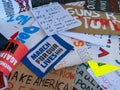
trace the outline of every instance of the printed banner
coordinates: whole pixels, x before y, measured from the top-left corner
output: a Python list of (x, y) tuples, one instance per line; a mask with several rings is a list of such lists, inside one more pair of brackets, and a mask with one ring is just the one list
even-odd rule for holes
[(25, 45), (16, 40), (10, 39), (12, 40), (9, 40), (7, 44), (5, 46), (0, 52), (0, 71), (3, 72), (6, 76), (10, 76), (9, 75), (15, 68), (19, 63), (23, 57), (24, 57), (28, 50)]
[(38, 22), (39, 24), (46, 33), (47, 35), (51, 35), (56, 34), (60, 32), (62, 32), (76, 27), (80, 26), (80, 21), (72, 17), (59, 3), (52, 3), (38, 7), (32, 9), (31, 11), (34, 16)]
[(0, 18), (3, 18), (14, 15), (14, 14), (18, 14), (18, 13), (26, 11), (30, 9), (31, 7), (32, 9), (31, 0), (1, 0), (0, 5), (1, 9), (0, 10)]
[(95, 75), (95, 76), (99, 77), (97, 76), (102, 76), (103, 75), (114, 71), (120, 69), (120, 66), (115, 66), (108, 64), (95, 62), (93, 61), (88, 61), (88, 63), (91, 69)]
[(90, 68), (87, 70), (90, 74), (100, 86), (102, 89), (103, 90), (119, 90), (120, 88), (120, 70), (115, 71), (104, 75), (99, 77), (95, 77), (91, 69)]
[(65, 68), (60, 70), (52, 70), (48, 73), (43, 78), (39, 78), (33, 73), (24, 65), (21, 62), (16, 69), (9, 75), (8, 80), (8, 85), (9, 87), (5, 90), (73, 90), (74, 78), (76, 70), (76, 66), (72, 67)]
[(58, 36), (56, 35), (52, 35), (54, 36), (47, 36), (43, 39), (35, 46), (31, 49), (27, 55), (23, 58), (22, 62), (37, 75), (37, 76), (42, 77), (56, 65), (60, 60), (70, 52), (73, 48), (73, 46), (71, 46), (71, 45), (67, 43), (62, 39)]
[(109, 12), (113, 12), (120, 13), (120, 0), (85, 0), (86, 4), (85, 2), (85, 9), (90, 10), (100, 11)]
[(66, 5), (62, 5), (70, 14), (79, 20), (81, 24), (80, 25), (80, 26), (70, 30), (69, 31), (73, 32), (77, 32), (91, 34), (115, 34), (119, 35), (120, 33), (120, 18), (119, 14), (111, 13), (103, 12), (105, 13), (92, 11), (90, 10), (86, 10), (82, 8), (75, 6)]
[(89, 67), (90, 66), (86, 63), (81, 63), (83, 64), (79, 64), (77, 67), (75, 78), (74, 83), (74, 89), (72, 90), (101, 90), (100, 86), (96, 83), (96, 82), (87, 71), (87, 70)]

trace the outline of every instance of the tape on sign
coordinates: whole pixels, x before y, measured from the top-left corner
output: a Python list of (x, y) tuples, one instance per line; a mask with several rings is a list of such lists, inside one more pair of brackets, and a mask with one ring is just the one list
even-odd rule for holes
[(19, 41), (11, 39), (10, 39), (6, 45), (5, 44), (4, 50), (3, 48), (1, 52), (0, 50), (0, 71), (3, 72), (6, 76), (10, 76), (9, 75), (15, 68), (19, 63), (24, 56), (28, 51), (27, 47)]

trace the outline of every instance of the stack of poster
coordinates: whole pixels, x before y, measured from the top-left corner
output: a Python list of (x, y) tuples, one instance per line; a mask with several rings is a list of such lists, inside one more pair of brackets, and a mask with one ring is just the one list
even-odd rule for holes
[(4, 10), (0, 10), (0, 46), (0, 90), (119, 90), (120, 86), (119, 79), (120, 81), (120, 18), (120, 0), (2, 0), (0, 3), (0, 7)]

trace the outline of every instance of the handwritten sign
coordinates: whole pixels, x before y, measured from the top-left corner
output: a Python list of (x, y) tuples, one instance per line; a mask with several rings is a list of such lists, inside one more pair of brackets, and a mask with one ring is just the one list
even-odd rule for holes
[(39, 7), (33, 8), (31, 11), (34, 16), (38, 22), (39, 24), (46, 33), (47, 35), (51, 35), (56, 34), (56, 33), (65, 31), (76, 27), (80, 25), (80, 21), (74, 18), (66, 11), (64, 9), (60, 4), (56, 3), (53, 3), (45, 5)]
[(90, 34), (115, 34), (119, 35), (120, 33), (120, 27), (119, 29), (120, 23), (120, 19), (119, 14), (110, 13), (106, 12), (102, 13), (103, 12), (97, 12), (89, 10), (86, 10), (82, 8), (74, 6), (66, 5), (62, 5), (70, 14), (76, 18), (81, 22), (80, 26), (70, 30), (68, 31), (75, 32), (80, 32)]
[(74, 49), (66, 56), (56, 65), (55, 66), (54, 68), (56, 69), (60, 69), (66, 67), (77, 65), (79, 63), (80, 64), (89, 60), (89, 59), (93, 59), (90, 57), (90, 53), (88, 51), (89, 47), (89, 43), (90, 44), (92, 43), (84, 42), (84, 41), (69, 37), (63, 35), (59, 35), (60, 37), (73, 46), (74, 46)]
[(113, 65), (120, 66), (120, 48), (119, 50), (120, 44), (120, 39), (119, 41), (120, 36), (116, 35), (110, 35), (109, 34), (108, 39), (106, 46), (101, 47), (97, 46), (99, 47), (96, 46), (95, 48), (95, 46), (91, 44), (91, 48), (87, 51), (91, 52), (91, 56), (93, 59), (91, 60), (95, 60), (93, 61), (104, 63)]
[(28, 69), (24, 64), (20, 63), (16, 69), (9, 75), (8, 80), (8, 88), (5, 90), (73, 90), (74, 78), (76, 70), (76, 66), (62, 69), (60, 70), (52, 70), (42, 78), (37, 77), (37, 76)]
[[(50, 71), (52, 67), (53, 67), (65, 56), (73, 49), (73, 46), (72, 46), (66, 42), (58, 36), (56, 35), (52, 35), (54, 36), (47, 36), (41, 40), (38, 44), (31, 49), (27, 55), (23, 58), (22, 62), (37, 75), (37, 76), (42, 77), (49, 71)], [(30, 67), (31, 66), (33, 67)]]
[(120, 86), (120, 81), (119, 83), (120, 79), (120, 70), (115, 71), (104, 75), (99, 77), (95, 77), (91, 69), (90, 68), (87, 70), (90, 74), (100, 86), (103, 90), (119, 90)]
[(90, 74), (87, 72), (87, 70), (89, 67), (90, 66), (86, 63), (82, 63), (82, 64), (77, 65), (77, 68), (74, 82), (74, 88), (77, 88), (74, 90), (101, 90), (101, 88), (100, 87)]

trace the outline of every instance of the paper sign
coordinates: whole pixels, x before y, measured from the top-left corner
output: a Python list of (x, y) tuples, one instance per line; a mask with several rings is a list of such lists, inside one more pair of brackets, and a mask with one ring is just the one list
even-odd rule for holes
[(72, 45), (73, 47), (74, 45), (74, 49), (66, 56), (53, 68), (58, 69), (60, 69), (66, 67), (72, 66), (80, 64), (84, 62), (86, 62), (90, 59), (92, 59), (90, 56), (92, 55), (88, 52), (89, 46), (90, 43), (82, 41), (83, 40), (79, 40), (74, 38), (67, 37), (63, 35), (59, 35), (60, 37), (68, 43)]
[(119, 90), (120, 88), (120, 70), (115, 71), (104, 75), (99, 77), (95, 77), (91, 69), (86, 70), (90, 73), (90, 74), (96, 81), (100, 86), (102, 89), (103, 90)]
[(77, 32), (91, 34), (115, 34), (119, 35), (120, 33), (120, 19), (119, 14), (110, 13), (104, 12), (105, 13), (92, 11), (90, 10), (86, 10), (79, 7), (66, 5), (62, 5), (69, 13), (80, 21), (80, 23), (81, 23), (79, 27), (69, 30), (69, 31), (73, 32)]
[(12, 72), (19, 63), (23, 57), (24, 57), (28, 50), (25, 45), (16, 40), (10, 39), (12, 40), (9, 40), (7, 44), (5, 46), (0, 52), (0, 71), (2, 72), (7, 76)]
[(85, 8), (85, 9), (90, 10), (100, 11), (113, 12), (120, 13), (120, 1), (118, 0), (93, 0), (95, 1), (91, 0), (84, 0), (86, 1)]
[(32, 7), (31, 4), (31, 0), (1, 0), (0, 5), (1, 8), (0, 13), (0, 18), (4, 18), (12, 15), (17, 14), (21, 12), (27, 11), (28, 10)]
[(105, 46), (108, 39), (108, 35), (97, 35), (89, 34), (79, 33), (66, 31), (62, 33), (61, 34), (71, 37), (82, 40), (88, 42), (98, 45), (103, 46)]
[(83, 64), (79, 64), (77, 67), (75, 78), (74, 83), (74, 89), (72, 90), (101, 90), (100, 86), (96, 83), (96, 82), (87, 71), (87, 70), (89, 67), (87, 63), (81, 63)]
[(110, 35), (109, 34), (108, 39), (106, 46), (100, 47), (95, 46), (91, 44), (90, 48), (88, 50), (90, 54), (91, 52), (91, 56), (93, 59), (91, 60), (95, 60), (94, 61), (108, 64), (120, 66), (120, 36), (116, 36), (118, 35), (114, 36), (116, 35)]
[(5, 90), (8, 86), (8, 84), (6, 76), (1, 72), (0, 73), (0, 90)]
[(56, 35), (54, 35), (49, 37), (47, 36), (43, 39), (35, 46), (31, 49), (27, 55), (23, 58), (22, 62), (37, 75), (37, 76), (42, 77), (56, 65), (59, 61), (73, 49), (73, 47), (67, 43), (58, 36)]
[[(0, 28), (1, 28), (0, 32), (8, 39), (14, 39), (18, 40), (24, 44), (25, 45), (26, 45), (29, 50), (35, 46), (39, 41), (43, 39), (46, 34), (45, 35), (45, 31), (44, 33), (39, 26), (32, 16), (33, 15), (29, 12), (23, 12), (25, 13), (21, 13), (17, 15), (9, 17), (9, 18), (2, 20), (0, 20), (1, 21), (0, 24)], [(42, 33), (40, 32), (42, 31)]]
[(39, 24), (46, 33), (47, 35), (51, 35), (56, 34), (56, 33), (65, 31), (76, 27), (80, 25), (80, 21), (74, 18), (66, 11), (64, 9), (60, 4), (56, 3), (52, 3), (38, 7), (32, 9), (31, 11), (34, 16), (38, 22)]
[(100, 63), (92, 61), (88, 61), (88, 63), (91, 69), (95, 75), (95, 76), (99, 77), (97, 76), (102, 76), (103, 75), (114, 71), (120, 69), (120, 66), (115, 66), (108, 64)]
[(30, 27), (33, 23), (34, 22), (34, 18), (33, 18), (31, 13), (28, 11), (25, 12), (23, 12), (19, 14), (17, 14), (13, 16), (8, 17), (4, 19), (0, 19), (0, 29), (1, 27), (0, 33), (4, 35), (8, 40), (9, 38), (10, 40), (13, 35), (17, 36), (13, 38), (12, 39), (16, 39), (15, 38), (20, 34), (18, 33), (24, 31), (25, 26), (26, 28)]

